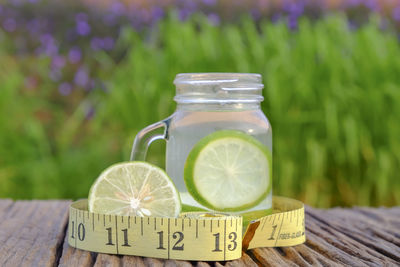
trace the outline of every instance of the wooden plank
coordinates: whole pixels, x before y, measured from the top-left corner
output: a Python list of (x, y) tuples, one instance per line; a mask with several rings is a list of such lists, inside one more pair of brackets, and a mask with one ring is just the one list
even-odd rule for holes
[(175, 260), (165, 260), (164, 265), (166, 267), (175, 267), (173, 266), (182, 267), (191, 267), (192, 265), (191, 263), (187, 261)]
[(9, 199), (0, 199), (0, 217), (1, 215), (1, 214), (7, 210), (13, 203), (13, 201)]
[(194, 262), (167, 260), (127, 256), (120, 257), (102, 254), (95, 261), (95, 266), (156, 266), (189, 266), (194, 265), (203, 267), (216, 266), (301, 266), (341, 266), (345, 265), (358, 266), (391, 266), (396, 265), (397, 253), (400, 248), (399, 231), (400, 217), (398, 216), (400, 208), (394, 208), (390, 209), (384, 208), (375, 209), (371, 208), (363, 208), (343, 209), (337, 208), (326, 210), (314, 209), (306, 207), (306, 219), (307, 243), (298, 246), (283, 248), (258, 248), (244, 253), (241, 259), (227, 262)]
[(71, 266), (88, 267), (93, 266), (97, 256), (97, 253), (93, 253), (71, 247), (69, 246), (68, 241), (68, 237), (69, 236), (65, 235), (62, 253), (61, 257), (59, 261), (59, 266), (66, 267)]
[(121, 264), (121, 260), (119, 256), (115, 255), (110, 255), (98, 253), (97, 256), (96, 260), (94, 264), (95, 267), (100, 267), (104, 266), (111, 267), (119, 267)]
[(400, 258), (400, 207), (390, 208), (371, 208), (357, 207), (350, 209), (335, 208), (327, 210), (315, 209), (306, 206), (306, 229), (307, 243), (298, 246), (282, 248), (258, 248), (243, 253), (242, 258), (237, 260), (225, 262), (197, 262), (166, 260), (129, 256), (121, 256), (93, 253), (69, 247), (65, 234), (68, 212), (69, 201), (22, 201), (0, 200), (0, 266), (53, 266), (57, 265), (64, 266), (140, 266), (197, 266), (201, 267), (220, 266), (341, 266), (399, 266)]
[(12, 200), (8, 199), (0, 199), (0, 219), (4, 219), (6, 218), (5, 215), (10, 208), (11, 208), (13, 204), (14, 206), (14, 202)]
[(247, 252), (263, 266), (278, 266), (282, 265), (289, 266), (341, 266), (345, 265), (358, 266), (397, 266), (399, 262), (400, 248), (400, 234), (398, 230), (400, 221), (399, 208), (393, 208), (389, 209), (383, 208), (378, 209), (366, 208), (342, 209), (338, 208), (327, 210), (320, 210), (306, 207), (306, 227), (307, 243), (293, 247), (279, 248), (258, 248)]
[[(400, 261), (400, 247), (395, 245), (400, 243), (400, 238), (393, 234), (399, 229), (394, 228), (389, 224), (385, 223), (385, 217), (372, 217), (359, 212), (355, 209), (337, 209), (315, 211), (309, 208), (308, 213), (313, 220), (308, 220), (307, 223), (310, 227), (310, 222), (314, 221), (316, 225), (323, 226), (320, 228), (326, 230), (321, 233), (332, 238), (335, 238), (342, 243), (347, 243), (343, 249), (349, 254), (359, 259), (368, 265), (372, 266), (376, 264), (378, 266), (396, 264)], [(382, 236), (388, 236), (387, 240), (383, 239)]]
[(146, 266), (155, 267), (162, 267), (164, 261), (160, 259), (150, 258), (144, 258), (144, 262)]
[[(382, 227), (387, 228), (388, 231), (395, 229), (400, 229), (400, 208), (382, 208), (384, 207), (378, 208), (373, 208), (357, 207), (352, 209), (356, 212), (360, 213), (364, 216), (368, 217), (369, 220), (374, 221), (375, 221), (374, 225), (378, 224), (378, 225)], [(399, 231), (395, 231), (394, 233), (392, 232), (395, 236), (399, 237)], [(389, 226), (388, 228), (385, 226)]]
[(126, 266), (127, 267), (132, 266), (139, 267), (143, 267), (147, 266), (144, 261), (144, 259), (143, 257), (127, 256), (123, 256), (122, 259), (122, 266)]
[(283, 250), (290, 249), (295, 250), (305, 261), (313, 266), (333, 266), (331, 267), (339, 266), (343, 266), (327, 258), (313, 250), (303, 243), (302, 245), (299, 245), (292, 248), (283, 248)]
[(319, 224), (313, 217), (307, 216), (306, 219), (306, 233), (307, 241), (305, 245), (309, 248), (313, 250), (320, 255), (334, 262), (344, 265), (363, 266), (367, 266), (347, 248), (351, 245), (348, 240), (344, 239), (339, 239), (344, 235), (340, 236), (335, 235), (335, 231), (331, 232), (333, 231), (327, 225), (323, 224)]
[(211, 265), (206, 262), (203, 262), (201, 261), (196, 263), (196, 267), (210, 267)]
[(278, 249), (274, 248), (256, 248), (246, 252), (249, 254), (253, 256), (253, 258), (257, 259), (257, 260), (261, 266), (298, 266), (292, 262), (288, 259), (279, 253)]
[(57, 265), (64, 237), (65, 230), (67, 222), (69, 201), (17, 201), (2, 214), (0, 220), (0, 266), (52, 266)]
[(242, 257), (239, 259), (231, 261), (226, 262), (225, 265), (225, 266), (232, 267), (251, 266), (253, 266), (255, 267), (259, 265), (247, 254), (243, 252), (242, 253)]
[[(345, 252), (341, 250), (336, 248), (334, 244), (332, 244), (330, 240), (326, 240), (310, 231), (307, 231), (307, 241), (304, 245), (306, 251), (307, 249), (307, 253), (303, 253), (303, 257), (307, 257), (315, 259), (313, 261), (317, 262), (324, 266), (335, 266), (340, 265), (338, 266), (349, 265), (354, 264), (355, 260)], [(357, 266), (365, 266), (361, 261), (357, 261)], [(296, 245), (296, 249), (300, 249), (297, 247)], [(298, 246), (302, 247), (303, 245)]]

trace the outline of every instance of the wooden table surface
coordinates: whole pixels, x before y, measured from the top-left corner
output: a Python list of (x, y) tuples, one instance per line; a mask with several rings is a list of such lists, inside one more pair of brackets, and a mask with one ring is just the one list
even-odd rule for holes
[(68, 220), (68, 209), (71, 201), (64, 200), (38, 201), (12, 201), (4, 198), (0, 203), (0, 266), (193, 266), (298, 266), (344, 266), (400, 266), (400, 207), (386, 208), (367, 208), (357, 207), (349, 209), (337, 208), (325, 210), (306, 207), (306, 231), (307, 243), (293, 247), (279, 248), (257, 248), (244, 253), (241, 259), (225, 262), (197, 262), (166, 260), (129, 256), (121, 256), (92, 253), (72, 248), (67, 243), (66, 232)]

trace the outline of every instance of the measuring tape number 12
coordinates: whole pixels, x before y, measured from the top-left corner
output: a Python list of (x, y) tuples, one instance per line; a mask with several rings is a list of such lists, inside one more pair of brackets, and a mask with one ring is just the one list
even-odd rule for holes
[(80, 200), (71, 204), (70, 209), (68, 231), (68, 241), (69, 245), (76, 248), (95, 252), (111, 254), (128, 255), (169, 259), (200, 261), (224, 261), (240, 258), (243, 250), (261, 247), (290, 246), (303, 243), (305, 239), (304, 228), (304, 208), (302, 202), (282, 197), (274, 197), (274, 214), (263, 217), (249, 224), (242, 239), (242, 216), (199, 216), (195, 213), (177, 218), (148, 217), (107, 215), (88, 212), (87, 205), (87, 200)]

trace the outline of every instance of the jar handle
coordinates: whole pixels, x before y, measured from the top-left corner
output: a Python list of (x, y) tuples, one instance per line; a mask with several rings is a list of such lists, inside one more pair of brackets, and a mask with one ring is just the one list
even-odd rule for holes
[[(161, 139), (168, 140), (168, 133), (169, 125), (171, 120), (171, 116), (166, 119), (158, 122), (148, 126), (145, 128), (139, 131), (134, 140), (132, 148), (130, 160), (133, 161), (145, 161), (148, 148), (153, 141)], [(163, 134), (155, 133), (159, 128), (164, 128)]]

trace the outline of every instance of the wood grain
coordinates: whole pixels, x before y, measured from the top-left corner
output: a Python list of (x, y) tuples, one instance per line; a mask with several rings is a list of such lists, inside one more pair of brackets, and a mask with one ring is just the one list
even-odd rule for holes
[(96, 261), (97, 255), (96, 253), (92, 253), (85, 251), (73, 248), (68, 245), (68, 238), (64, 238), (63, 248), (61, 257), (59, 261), (59, 266), (65, 267), (70, 266), (75, 266), (86, 267), (93, 266), (94, 262)]
[(64, 238), (67, 221), (69, 201), (17, 201), (10, 205), (4, 204), (0, 205), (2, 208), (0, 222), (0, 266), (54, 266), (58, 264), (59, 255), (61, 254), (61, 248)]
[(81, 266), (85, 267), (98, 266), (152, 266), (156, 267), (167, 266), (175, 266), (184, 267), (188, 266), (211, 267), (227, 266), (231, 267), (248, 266), (400, 266), (400, 207), (386, 208), (367, 208), (363, 207), (345, 208), (336, 208), (325, 210), (306, 207), (306, 231), (307, 243), (293, 247), (275, 248), (257, 248), (243, 253), (240, 259), (227, 262), (200, 262), (167, 260), (129, 256), (122, 256), (93, 253), (73, 248), (68, 245), (66, 235), (66, 228), (68, 220), (68, 208), (71, 201), (15, 201), (4, 199), (0, 201), (0, 266)]

